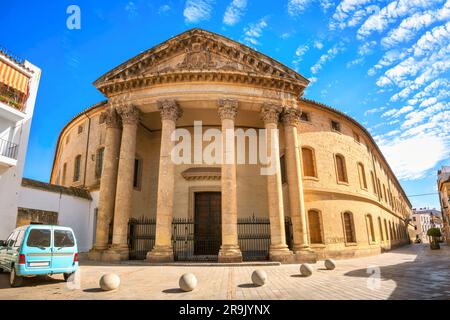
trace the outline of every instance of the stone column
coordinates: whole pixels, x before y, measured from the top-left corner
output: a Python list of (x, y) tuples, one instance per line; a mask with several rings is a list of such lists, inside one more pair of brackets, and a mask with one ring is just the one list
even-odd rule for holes
[(103, 162), (103, 167), (100, 182), (99, 201), (96, 226), (96, 236), (94, 248), (90, 252), (88, 257), (92, 260), (101, 260), (102, 252), (107, 249), (108, 243), (110, 223), (112, 223), (114, 212), (115, 202), (110, 199), (115, 199), (118, 167), (121, 135), (122, 131), (120, 118), (117, 113), (115, 108), (110, 106), (106, 111), (106, 129), (105, 146)]
[(174, 174), (175, 166), (171, 158), (171, 152), (174, 147), (175, 143), (171, 138), (171, 134), (176, 128), (176, 121), (182, 115), (182, 111), (174, 100), (166, 100), (157, 102), (161, 115), (162, 122), (160, 156), (158, 183), (156, 223), (155, 247), (147, 253), (147, 260), (154, 262), (168, 262), (173, 261), (172, 232), (173, 209), (174, 195)]
[(117, 185), (115, 203), (112, 246), (108, 251), (104, 253), (104, 260), (110, 261), (119, 260), (128, 260), (129, 256), (127, 233), (128, 233), (128, 222), (131, 215), (132, 207), (133, 182), (136, 147), (136, 138), (139, 119), (139, 111), (133, 104), (124, 104), (117, 107), (117, 111), (121, 117), (123, 126), (118, 169)]
[(266, 131), (266, 144), (271, 167), (274, 168), (274, 172), (267, 172), (267, 188), (269, 216), (270, 220), (271, 242), (269, 254), (271, 260), (276, 261), (288, 262), (292, 260), (293, 256), (286, 243), (285, 224), (283, 198), (280, 161), (278, 123), (280, 114), (282, 110), (281, 106), (270, 104), (264, 104), (261, 110), (261, 117), (264, 122)]
[(293, 235), (293, 250), (297, 262), (316, 262), (316, 256), (313, 251), (309, 248), (306, 217), (302, 178), (302, 156), (300, 143), (298, 137), (297, 127), (299, 123), (301, 112), (299, 109), (291, 108), (285, 108), (282, 117), (285, 134), (285, 148), (286, 170), (289, 194), (290, 214), (292, 223)]
[(222, 154), (221, 177), (221, 211), (222, 243), (218, 257), (218, 262), (242, 262), (242, 254), (239, 247), (237, 229), (237, 206), (236, 183), (235, 139), (234, 121), (237, 113), (238, 104), (237, 100), (225, 99), (218, 100), (218, 113), (221, 120), (222, 134)]

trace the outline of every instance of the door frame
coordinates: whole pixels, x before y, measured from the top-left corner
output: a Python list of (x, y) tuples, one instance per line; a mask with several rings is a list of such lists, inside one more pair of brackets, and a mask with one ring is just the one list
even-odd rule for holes
[(200, 192), (221, 192), (221, 187), (220, 185), (216, 186), (193, 186), (189, 187), (189, 193), (188, 214), (188, 218), (194, 221), (195, 217), (195, 193)]

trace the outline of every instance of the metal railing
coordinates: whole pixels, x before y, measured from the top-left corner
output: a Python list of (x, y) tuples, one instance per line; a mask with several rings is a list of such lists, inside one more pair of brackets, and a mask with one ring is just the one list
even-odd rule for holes
[(14, 143), (0, 138), (0, 155), (3, 156), (13, 159), (17, 160), (18, 146), (18, 145)]
[(1, 45), (0, 46), (0, 52), (14, 60), (16, 62), (21, 65), (24, 65), (25, 61), (26, 60), (14, 53), (10, 50)]
[[(175, 261), (217, 261), (218, 253), (221, 243), (221, 234), (199, 236), (195, 232), (197, 223), (193, 219), (185, 218), (174, 218), (172, 224), (172, 241), (174, 257)], [(239, 244), (243, 257), (244, 261), (269, 260), (270, 234), (270, 220), (266, 218), (253, 217), (239, 218), (237, 223)], [(147, 252), (153, 248), (155, 243), (156, 225), (156, 219), (142, 217), (138, 219), (133, 218), (129, 220), (128, 236), (130, 255), (130, 260), (141, 260), (145, 259)], [(288, 216), (285, 221), (286, 239), (287, 244), (291, 249), (292, 239), (292, 223)]]

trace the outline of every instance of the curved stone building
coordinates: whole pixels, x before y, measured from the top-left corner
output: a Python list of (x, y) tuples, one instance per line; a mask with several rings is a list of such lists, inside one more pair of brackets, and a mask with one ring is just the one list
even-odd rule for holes
[[(411, 206), (400, 184), (371, 136), (363, 126), (338, 110), (301, 97), (309, 82), (304, 77), (271, 58), (227, 38), (204, 30), (194, 29), (183, 33), (125, 62), (96, 80), (94, 84), (108, 99), (81, 112), (64, 127), (59, 137), (51, 177), (52, 183), (68, 186), (82, 186), (90, 190), (98, 208), (94, 247), (90, 253), (91, 258), (106, 260), (129, 259), (137, 240), (145, 241), (146, 258), (151, 261), (170, 261), (181, 257), (212, 256), (225, 263), (249, 259), (248, 252), (267, 253), (266, 258), (279, 261), (308, 261), (328, 257), (348, 257), (374, 254), (409, 241), (407, 230)], [(261, 235), (269, 235), (268, 241), (250, 242)], [(229, 132), (237, 134), (235, 139), (226, 139)], [(135, 221), (138, 228), (129, 228), (129, 221)], [(141, 231), (147, 226), (150, 231)]]

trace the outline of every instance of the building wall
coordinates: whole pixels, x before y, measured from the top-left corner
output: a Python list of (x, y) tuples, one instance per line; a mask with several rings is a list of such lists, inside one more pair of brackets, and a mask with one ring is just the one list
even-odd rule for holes
[(58, 215), (58, 225), (70, 227), (73, 229), (78, 242), (79, 252), (87, 252), (92, 248), (94, 231), (93, 232), (95, 208), (97, 207), (98, 199), (97, 193), (92, 193), (92, 200), (87, 199), (52, 191), (46, 191), (44, 190), (21, 186), (19, 190), (19, 197), (18, 206), (24, 208), (28, 208), (56, 212)]
[(18, 145), (17, 164), (11, 167), (0, 167), (0, 218), (2, 222), (0, 224), (0, 239), (6, 238), (15, 227), (18, 207), (18, 199), (19, 187), (22, 180), (25, 158), (27, 149), (30, 130), (33, 113), (40, 79), (41, 70), (27, 61), (24, 62), (25, 67), (33, 71), (33, 75), (30, 80), (29, 91), (29, 96), (23, 110), (25, 117), (21, 120), (15, 123), (6, 123), (3, 119), (0, 123), (0, 136)]
[[(309, 101), (301, 101), (300, 106), (304, 112), (309, 114), (310, 121), (300, 123), (298, 139), (301, 145), (314, 149), (317, 178), (303, 177), (306, 210), (315, 209), (321, 212), (323, 244), (313, 246), (320, 256), (346, 257), (376, 254), (409, 241), (409, 227), (405, 226), (404, 219), (409, 216), (411, 209), (399, 183), (369, 136), (357, 125), (331, 109)], [(137, 157), (142, 160), (141, 187), (133, 191), (133, 217), (156, 217), (156, 205), (160, 142), (160, 130), (148, 130), (140, 124), (137, 137)], [(260, 165), (237, 165), (237, 204), (239, 217), (258, 216), (268, 218), (266, 177), (259, 175)], [(87, 132), (77, 135), (77, 126), (86, 120), (86, 116), (82, 114), (73, 120), (62, 132), (57, 149), (51, 183), (58, 183), (56, 178), (61, 170), (63, 161), (68, 163), (67, 172), (73, 172), (73, 160), (78, 153), (85, 159)], [(175, 176), (174, 217), (187, 217), (193, 214), (192, 192), (197, 191), (220, 191), (220, 180), (185, 180), (181, 174), (184, 170), (197, 165), (176, 165)], [(94, 179), (95, 159), (95, 150), (102, 146), (106, 128), (93, 120), (91, 126), (87, 172), (85, 186), (91, 190), (98, 190), (98, 180)], [(353, 212), (356, 243), (345, 243), (342, 215), (346, 211)], [(259, 119), (258, 112), (244, 111), (236, 121), (236, 127), (243, 126), (258, 129), (263, 127), (263, 123), (252, 119)], [(336, 153), (345, 156), (348, 183), (339, 183), (337, 179), (335, 160)], [(204, 124), (220, 129), (217, 125), (218, 120), (211, 121), (206, 111), (198, 113), (194, 110), (185, 109), (183, 117), (204, 120)], [(283, 184), (283, 192), (285, 215), (290, 216), (288, 192), (288, 184)], [(362, 187), (357, 165), (359, 162), (364, 166), (367, 188)], [(367, 220), (368, 213), (372, 216), (375, 241), (370, 241)], [(90, 118), (96, 119), (104, 109), (104, 104), (87, 112)], [(280, 156), (285, 150), (283, 127), (280, 123)], [(341, 123), (341, 132), (331, 131), (331, 119)], [(378, 217), (382, 219), (383, 241), (379, 232)], [(159, 113), (152, 113), (152, 122), (159, 122)], [(64, 185), (68, 186), (81, 185), (68, 180)], [(69, 144), (65, 144), (64, 140), (67, 135), (71, 136)], [(192, 128), (183, 123), (183, 127), (192, 133)], [(394, 230), (392, 238), (389, 229), (389, 222)], [(372, 182), (371, 171), (375, 179), (375, 187)], [(386, 235), (385, 220), (388, 226), (388, 235)]]

